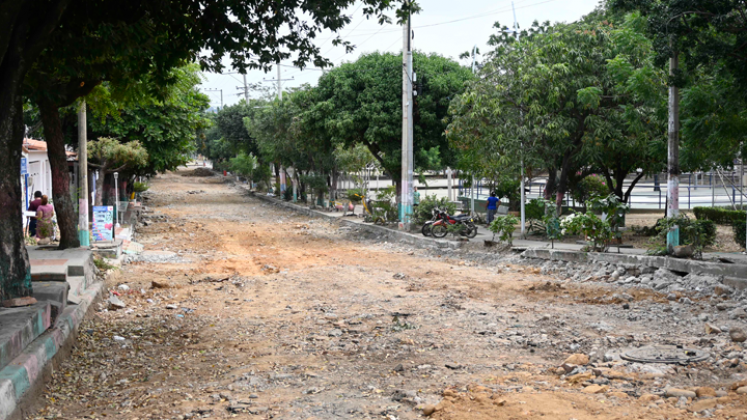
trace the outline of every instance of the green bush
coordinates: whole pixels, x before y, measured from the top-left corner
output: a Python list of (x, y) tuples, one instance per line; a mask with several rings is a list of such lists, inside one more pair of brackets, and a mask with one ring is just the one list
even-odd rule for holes
[(347, 198), (354, 204), (360, 204), (364, 193), (362, 188), (354, 188), (352, 189), (348, 189), (346, 192)]
[(698, 220), (710, 220), (717, 224), (726, 225), (730, 225), (738, 221), (745, 221), (747, 218), (747, 211), (741, 210), (734, 210), (717, 207), (693, 207), (693, 212)]
[(545, 213), (545, 201), (542, 199), (531, 199), (525, 206), (525, 216), (527, 220), (540, 220), (544, 217)]
[(578, 203), (584, 203), (590, 199), (596, 197), (604, 197), (610, 194), (610, 190), (606, 184), (606, 181), (601, 177), (595, 174), (586, 177), (572, 187), (570, 194), (573, 199)]
[(513, 233), (516, 229), (516, 225), (521, 221), (517, 217), (510, 215), (496, 217), (489, 226), (489, 230), (493, 233), (493, 241), (495, 240), (495, 236), (498, 235), (500, 240), (512, 245)]
[(735, 237), (735, 242), (741, 247), (745, 247), (745, 243), (747, 240), (747, 222), (743, 219), (734, 222), (732, 225)]
[(149, 189), (149, 185), (147, 183), (143, 182), (134, 182), (133, 185), (133, 191), (136, 193), (141, 193), (146, 191)]
[(584, 213), (576, 212), (563, 219), (560, 223), (561, 234), (581, 235), (588, 241), (590, 250), (595, 251), (606, 252), (613, 233), (611, 226), (607, 221), (590, 212)]
[(450, 214), (454, 214), (456, 211), (456, 204), (448, 201), (446, 197), (439, 198), (435, 195), (426, 195), (425, 198), (422, 198), (414, 213), (414, 219), (417, 224), (423, 224), (432, 218), (432, 211), (434, 208), (438, 208)]
[(666, 245), (666, 236), (670, 229), (675, 226), (679, 226), (679, 233), (680, 245), (692, 245), (697, 253), (701, 253), (703, 248), (713, 245), (716, 239), (716, 224), (710, 220), (693, 220), (685, 215), (680, 215), (674, 218), (670, 218), (660, 219), (657, 223), (656, 227), (659, 233), (658, 237), (662, 244)]

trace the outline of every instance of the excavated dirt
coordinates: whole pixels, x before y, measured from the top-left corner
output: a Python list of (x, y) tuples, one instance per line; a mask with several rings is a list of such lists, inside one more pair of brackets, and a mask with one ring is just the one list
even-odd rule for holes
[[(394, 244), (357, 241), (352, 230), (271, 207), (214, 177), (197, 178), (168, 174), (154, 179), (147, 204), (150, 211), (137, 231), (147, 251), (108, 276), (107, 285), (127, 304), (125, 309), (111, 310), (103, 303), (83, 326), (73, 356), (56, 369), (34, 418), (192, 419), (197, 418), (318, 419), (417, 419), (428, 415), (435, 419), (615, 419), (746, 418), (747, 396), (736, 393), (738, 381), (747, 379), (744, 344), (730, 342), (728, 334), (707, 335), (697, 317), (706, 312), (710, 322), (730, 328), (744, 327), (744, 319), (721, 316), (708, 300), (681, 304), (655, 292), (590, 283), (578, 284), (539, 274), (538, 269), (510, 264), (481, 265), (456, 258), (450, 251), (412, 249)], [(614, 355), (624, 348), (648, 344), (678, 344), (708, 349), (714, 354), (707, 361), (690, 366), (646, 365), (622, 361)], [(589, 356), (591, 362), (575, 365), (563, 362), (574, 353)], [(673, 387), (686, 393), (700, 388), (699, 397), (671, 397)]]

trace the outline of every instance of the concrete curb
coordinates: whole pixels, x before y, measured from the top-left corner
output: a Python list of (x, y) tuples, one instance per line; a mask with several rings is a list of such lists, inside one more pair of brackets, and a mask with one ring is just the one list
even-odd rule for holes
[(390, 229), (380, 226), (375, 225), (358, 223), (337, 217), (327, 215), (321, 212), (264, 195), (248, 192), (254, 197), (279, 207), (287, 209), (310, 217), (321, 218), (331, 222), (350, 227), (381, 238), (383, 240), (402, 243), (422, 248), (456, 249), (462, 246), (462, 242), (434, 239), (406, 232)]
[(716, 277), (723, 276), (725, 284), (740, 290), (747, 288), (747, 265), (741, 264), (731, 264), (666, 257), (662, 257), (643, 255), (617, 254), (609, 253), (590, 253), (574, 251), (539, 249), (528, 249), (522, 253), (522, 257), (555, 261), (562, 261), (580, 263), (587, 263), (602, 262), (626, 266), (651, 267), (655, 269), (662, 268), (675, 272), (714, 276)]
[(42, 389), (44, 384), (45, 371), (52, 367), (50, 362), (56, 359), (61, 349), (70, 347), (75, 337), (75, 333), (85, 317), (89, 308), (103, 290), (104, 281), (93, 284), (80, 295), (81, 300), (79, 304), (68, 306), (58, 318), (56, 324), (32, 342), (23, 352), (0, 371), (0, 420), (22, 417), (22, 408), (31, 405), (29, 399), (33, 398), (35, 392), (29, 392)]

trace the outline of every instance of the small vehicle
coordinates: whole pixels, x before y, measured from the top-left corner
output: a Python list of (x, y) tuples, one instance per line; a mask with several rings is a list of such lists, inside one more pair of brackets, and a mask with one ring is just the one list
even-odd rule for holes
[(432, 217), (429, 221), (425, 222), (421, 229), (421, 233), (425, 236), (432, 236), (431, 230), (433, 225), (436, 221), (440, 219), (441, 212), (439, 208), (435, 207), (432, 210)]
[(462, 225), (459, 234), (468, 238), (474, 238), (477, 234), (477, 227), (474, 222), (474, 219), (469, 215), (450, 216), (445, 212), (441, 211), (439, 215), (439, 220), (437, 220), (432, 224), (431, 231), (431, 236), (438, 238), (444, 238), (448, 233), (450, 225)]

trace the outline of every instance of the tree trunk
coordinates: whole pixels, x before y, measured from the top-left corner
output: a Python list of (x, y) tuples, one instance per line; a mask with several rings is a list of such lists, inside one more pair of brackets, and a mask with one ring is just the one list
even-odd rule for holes
[(548, 180), (545, 189), (544, 193), (544, 197), (546, 200), (550, 200), (554, 191), (556, 188), (557, 171), (553, 168), (548, 169)]
[(96, 184), (95, 204), (94, 205), (98, 206), (102, 206), (103, 204), (104, 183), (105, 179), (107, 173), (103, 167), (99, 171), (99, 179), (97, 179)]
[(64, 145), (64, 141), (58, 107), (49, 100), (42, 100), (38, 103), (43, 124), (44, 133), (47, 143), (49, 160), (52, 173), (53, 201), (61, 236), (58, 249), (80, 248), (80, 241), (78, 235), (77, 222), (78, 218), (75, 211), (69, 189), (69, 174)]
[(15, 86), (7, 86), (11, 83), (21, 84), (20, 79), (6, 83), (0, 83), (0, 149), (0, 217), (0, 301), (12, 298), (30, 296), (32, 291), (29, 260), (25, 245), (22, 206), (20, 167), (22, 149), (25, 129), (22, 114), (22, 99)]

